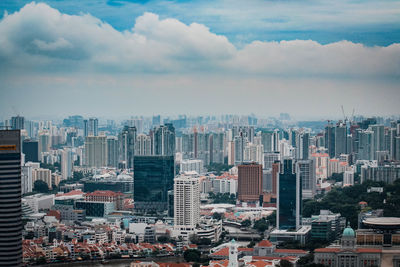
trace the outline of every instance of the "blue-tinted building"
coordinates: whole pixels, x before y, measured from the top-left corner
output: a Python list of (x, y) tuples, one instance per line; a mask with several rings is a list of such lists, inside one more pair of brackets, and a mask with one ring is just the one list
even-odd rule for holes
[(173, 189), (173, 181), (175, 173), (174, 162), (174, 156), (135, 156), (134, 163), (134, 192), (133, 196), (134, 200), (135, 211), (139, 213), (152, 213), (154, 214), (167, 211), (168, 209), (168, 191)]
[(289, 158), (282, 161), (279, 175), (277, 183), (278, 192), (277, 201), (277, 227), (282, 230), (289, 229), (299, 229), (301, 225), (301, 210), (302, 194), (301, 179), (300, 175), (296, 175), (295, 171), (295, 167), (293, 159)]

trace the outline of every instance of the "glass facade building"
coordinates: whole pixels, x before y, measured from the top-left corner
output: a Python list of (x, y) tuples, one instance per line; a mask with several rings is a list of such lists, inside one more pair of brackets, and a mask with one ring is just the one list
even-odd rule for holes
[(147, 213), (151, 214), (168, 211), (168, 191), (173, 189), (174, 180), (173, 180), (175, 175), (174, 156), (136, 156), (134, 160), (134, 192), (133, 197), (134, 201), (135, 211), (139, 213)]
[(287, 229), (297, 229), (300, 227), (301, 217), (301, 204), (302, 200), (301, 177), (295, 173), (294, 163), (292, 159), (285, 159), (281, 162), (281, 166), (278, 181), (278, 200), (277, 225), (278, 229), (286, 230)]

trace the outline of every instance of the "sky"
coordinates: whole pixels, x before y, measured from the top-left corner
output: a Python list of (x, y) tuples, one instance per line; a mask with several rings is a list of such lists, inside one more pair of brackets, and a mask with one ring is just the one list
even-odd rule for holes
[(0, 120), (18, 114), (28, 117), (55, 117), (62, 118), (72, 115), (111, 117), (162, 114), (166, 115), (189, 114), (255, 114), (263, 117), (274, 116), (285, 111), (297, 119), (335, 119), (342, 116), (341, 104), (349, 116), (354, 108), (356, 113), (365, 116), (400, 115), (400, 1), (345, 0), (307, 1), (282, 0), (210, 1), (95, 0), (79, 1), (55, 0), (40, 2), (2, 0), (0, 4)]

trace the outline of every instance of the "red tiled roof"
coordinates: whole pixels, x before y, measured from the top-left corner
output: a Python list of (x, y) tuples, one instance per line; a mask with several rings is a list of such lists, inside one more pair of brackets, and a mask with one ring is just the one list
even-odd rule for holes
[(382, 251), (381, 249), (367, 248), (357, 248), (356, 251), (362, 253), (381, 253)]
[(227, 247), (225, 247), (211, 254), (213, 256), (224, 256), (228, 257), (229, 255), (229, 248)]
[(340, 248), (317, 248), (319, 249), (315, 249), (314, 252), (321, 253), (337, 252), (341, 251), (340, 250)]
[(268, 240), (263, 240), (261, 241), (255, 246), (260, 247), (271, 247), (274, 245)]
[(107, 197), (120, 196), (124, 194), (120, 192), (115, 192), (108, 190), (96, 190), (96, 191), (89, 193), (88, 193), (84, 196), (109, 196)]
[(304, 250), (298, 249), (275, 249), (275, 252), (278, 253), (284, 253), (299, 254), (307, 254), (308, 252)]

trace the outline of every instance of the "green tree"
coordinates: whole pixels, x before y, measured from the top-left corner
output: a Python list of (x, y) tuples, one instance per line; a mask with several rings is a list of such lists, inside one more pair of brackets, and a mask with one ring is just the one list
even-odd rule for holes
[(254, 222), (254, 224), (253, 228), (259, 231), (259, 232), (263, 232), (268, 229), (268, 224), (265, 220), (265, 219), (261, 218), (263, 219), (260, 219)]
[(250, 227), (251, 225), (251, 221), (248, 219), (247, 219), (243, 221), (242, 220), (241, 225), (243, 227)]
[(286, 260), (280, 260), (279, 266), (282, 267), (292, 267), (293, 265), (292, 263)]
[(267, 220), (270, 226), (276, 227), (276, 212), (275, 210), (272, 214), (267, 217)]
[(49, 192), (49, 188), (46, 182), (45, 182), (41, 180), (37, 180), (34, 182), (34, 186), (33, 190), (40, 193), (47, 193)]
[(212, 218), (217, 220), (221, 220), (223, 218), (223, 214), (216, 212), (214, 214), (213, 212)]
[(183, 256), (186, 262), (199, 262), (201, 258), (201, 252), (195, 249), (189, 249), (185, 251)]

